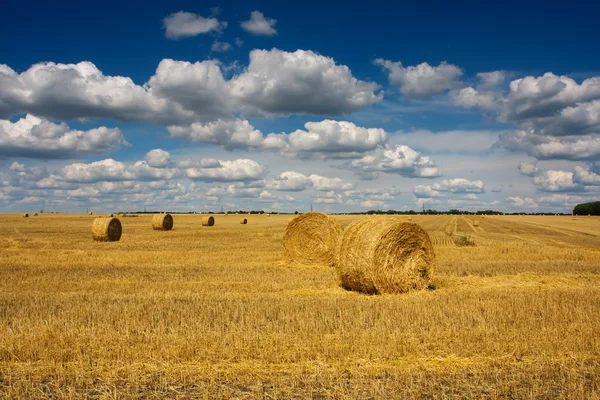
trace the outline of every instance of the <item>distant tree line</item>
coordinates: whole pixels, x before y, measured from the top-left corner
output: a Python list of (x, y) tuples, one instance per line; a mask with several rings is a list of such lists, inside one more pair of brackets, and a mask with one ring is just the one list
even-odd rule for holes
[(595, 201), (597, 202), (592, 202), (580, 204), (576, 205), (573, 210), (573, 214), (576, 215), (600, 215), (600, 201)]

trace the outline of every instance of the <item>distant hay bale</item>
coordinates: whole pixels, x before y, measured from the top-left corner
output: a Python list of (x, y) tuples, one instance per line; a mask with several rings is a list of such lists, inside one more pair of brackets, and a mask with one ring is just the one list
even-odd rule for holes
[(335, 219), (325, 214), (313, 212), (310, 212), (291, 219), (287, 227), (283, 242), (285, 257), (288, 262), (295, 262), (306, 265), (333, 265), (335, 248), (342, 231), (341, 227)]
[(480, 223), (478, 220), (474, 220), (473, 222), (473, 226), (475, 227), (479, 227)]
[(114, 217), (114, 214), (110, 214), (109, 217)]
[(28, 218), (29, 216), (28, 212), (27, 214), (26, 212), (23, 216), (24, 218)]
[(93, 212), (89, 212), (89, 215), (93, 215)]
[(215, 221), (213, 216), (204, 216), (202, 219), (202, 226), (214, 226)]
[(412, 217), (408, 217), (408, 220), (409, 222), (412, 221)]
[(244, 218), (240, 220), (240, 224), (247, 224), (247, 220), (248, 219)]
[(342, 285), (345, 289), (371, 294), (394, 293), (403, 293), (414, 290), (421, 290), (428, 287), (436, 266), (436, 259), (432, 243), (427, 233), (418, 225), (413, 223), (401, 222), (393, 218), (364, 218), (354, 222), (347, 227), (338, 243), (336, 253), (335, 266)]
[(157, 214), (153, 216), (152, 221), (152, 226), (154, 230), (168, 231), (172, 229), (173, 225), (173, 217), (169, 214)]
[(38, 216), (38, 213), (34, 213), (33, 216)]
[(92, 227), (92, 232), (93, 240), (98, 241), (119, 241), (121, 237), (122, 233), (122, 227), (120, 222), (118, 218), (104, 217), (99, 217), (94, 220)]

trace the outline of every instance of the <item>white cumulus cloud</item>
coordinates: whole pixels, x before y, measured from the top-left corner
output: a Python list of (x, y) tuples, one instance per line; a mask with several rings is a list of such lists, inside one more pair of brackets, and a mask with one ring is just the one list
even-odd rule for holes
[(118, 128), (112, 128), (100, 127), (84, 131), (71, 129), (64, 123), (57, 124), (31, 115), (27, 115), (13, 123), (8, 120), (0, 120), (0, 156), (62, 159), (75, 158), (83, 156), (113, 152), (128, 144)]
[(440, 175), (439, 171), (435, 163), (428, 156), (424, 156), (418, 152), (405, 145), (397, 145), (378, 149), (365, 155), (359, 159), (351, 161), (350, 166), (354, 169), (362, 173), (375, 173), (382, 172), (390, 174), (396, 174), (407, 177), (418, 177), (433, 178)]
[(400, 87), (400, 91), (403, 95), (420, 99), (428, 99), (435, 95), (460, 86), (459, 78), (463, 75), (462, 70), (457, 66), (443, 62), (436, 67), (432, 66), (425, 62), (415, 66), (404, 67), (401, 62), (394, 62), (382, 59), (376, 59), (375, 64), (382, 66), (388, 73), (389, 80), (392, 85), (396, 85)]
[(246, 71), (230, 80), (230, 93), (243, 113), (253, 116), (285, 116), (293, 114), (340, 115), (363, 109), (382, 100), (383, 95), (374, 93), (380, 87), (375, 83), (370, 83), (356, 79), (347, 66), (337, 65), (333, 59), (310, 51), (298, 50), (294, 52), (287, 52), (276, 49), (270, 50), (253, 50), (250, 54), (250, 62)]
[(250, 13), (250, 19), (242, 22), (241, 27), (246, 31), (254, 35), (273, 36), (277, 34), (275, 27), (277, 20), (270, 18), (265, 17), (263, 13), (255, 10)]
[(213, 17), (206, 18), (190, 12), (179, 11), (168, 16), (163, 19), (163, 23), (165, 30), (165, 36), (170, 39), (177, 39), (194, 36), (211, 32), (221, 32), (228, 24)]

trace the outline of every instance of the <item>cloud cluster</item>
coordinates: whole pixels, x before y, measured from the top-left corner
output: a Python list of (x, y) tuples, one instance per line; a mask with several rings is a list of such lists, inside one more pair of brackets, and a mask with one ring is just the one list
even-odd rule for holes
[(388, 74), (390, 84), (400, 87), (400, 92), (405, 96), (420, 99), (428, 99), (437, 94), (443, 93), (448, 90), (461, 86), (459, 79), (463, 73), (459, 67), (445, 62), (440, 63), (437, 67), (432, 66), (425, 62), (415, 66), (404, 67), (401, 62), (394, 62), (380, 58), (375, 60), (375, 64), (381, 66)]
[(583, 188), (573, 181), (573, 173), (571, 172), (556, 170), (547, 170), (534, 177), (533, 182), (539, 191), (548, 192), (569, 192), (581, 190)]
[(525, 209), (534, 209), (539, 207), (539, 205), (531, 198), (524, 198), (518, 197), (514, 196), (516, 197), (508, 197), (507, 199), (507, 203), (511, 206), (516, 208)]
[(160, 62), (155, 73), (146, 84), (140, 86), (127, 77), (104, 75), (91, 61), (74, 64), (40, 63), (19, 74), (6, 65), (0, 65), (0, 118), (28, 112), (41, 117), (63, 120), (108, 118), (120, 121), (150, 122), (162, 125), (186, 125), (196, 122), (210, 122), (220, 119), (232, 119), (236, 113), (260, 116), (282, 116), (296, 114), (323, 115), (341, 115), (364, 109), (381, 100), (383, 95), (376, 92), (379, 85), (355, 79), (348, 67), (336, 64), (333, 59), (308, 51), (287, 52), (272, 48), (272, 50), (252, 50), (247, 69), (229, 80), (225, 80), (220, 62), (213, 60), (194, 63), (165, 59)]
[(375, 128), (364, 128), (347, 121), (324, 120), (319, 122), (305, 122), (305, 130), (297, 130), (288, 134), (284, 133), (278, 134), (272, 133), (265, 135), (246, 120), (236, 119), (234, 120), (220, 120), (208, 123), (194, 123), (188, 126), (171, 126), (167, 128), (173, 137), (182, 137), (194, 142), (198, 142), (216, 144), (228, 149), (242, 148), (269, 151), (279, 151), (284, 155), (292, 157), (307, 158), (318, 155), (324, 158), (355, 158), (384, 144), (387, 140), (387, 134), (383, 129)]
[(347, 66), (337, 65), (333, 59), (310, 51), (298, 50), (294, 52), (287, 52), (276, 49), (270, 50), (253, 50), (250, 54), (250, 62), (246, 71), (232, 79), (230, 83), (230, 94), (245, 115), (254, 116), (287, 116), (293, 114), (328, 115), (342, 115), (363, 109), (382, 100), (383, 94), (374, 93), (380, 88), (377, 84), (361, 81), (354, 77)]
[[(448, 179), (428, 185), (418, 185), (413, 188), (413, 193), (416, 198), (420, 199), (444, 197), (449, 194), (466, 194), (464, 195), (484, 193), (485, 191), (485, 186), (484, 182), (480, 180), (472, 181), (462, 178), (455, 178), (453, 179)], [(473, 195), (468, 199), (472, 199)]]
[(188, 12), (179, 11), (168, 16), (163, 19), (163, 23), (165, 30), (165, 36), (170, 39), (177, 39), (195, 36), (202, 34), (213, 32), (219, 32), (227, 26), (227, 23), (219, 20), (213, 17), (206, 18), (196, 14)]
[(531, 163), (525, 162), (520, 162), (517, 167), (521, 175), (532, 177), (536, 176), (542, 172), (536, 165)]
[(53, 122), (30, 115), (27, 115), (13, 123), (9, 120), (0, 120), (0, 156), (51, 159), (60, 159), (77, 158), (83, 156), (113, 152), (128, 144), (118, 128), (112, 128), (100, 127), (84, 131), (71, 129), (64, 123), (57, 124)]
[(554, 159), (577, 161), (595, 161), (600, 159), (600, 77), (592, 77), (579, 83), (567, 76), (558, 76), (550, 72), (538, 77), (528, 76), (510, 81), (508, 93), (502, 93), (494, 88), (504, 80), (506, 76), (497, 71), (492, 74), (479, 74), (482, 81), (478, 88), (468, 87), (450, 93), (450, 101), (456, 105), (467, 108), (476, 108), (486, 113), (493, 112), (501, 122), (515, 124), (516, 130), (500, 135), (495, 147), (514, 152), (523, 152), (539, 160)]
[(263, 13), (255, 10), (250, 13), (250, 19), (243, 22), (241, 24), (242, 29), (254, 35), (267, 36), (273, 36), (277, 34), (275, 27), (277, 20), (270, 18), (266, 18)]
[(368, 153), (362, 157), (350, 162), (350, 167), (362, 173), (372, 174), (380, 173), (395, 174), (412, 178), (418, 177), (427, 178), (433, 178), (438, 177), (440, 173), (435, 163), (428, 156), (424, 156), (418, 152), (405, 145), (396, 145), (379, 148), (372, 152)]
[(312, 188), (318, 191), (334, 191), (349, 190), (353, 189), (354, 184), (348, 182), (336, 177), (334, 178), (325, 177), (320, 175), (314, 174), (308, 176), (294, 171), (287, 171), (280, 174), (267, 182), (266, 187), (273, 190), (284, 191), (303, 191)]

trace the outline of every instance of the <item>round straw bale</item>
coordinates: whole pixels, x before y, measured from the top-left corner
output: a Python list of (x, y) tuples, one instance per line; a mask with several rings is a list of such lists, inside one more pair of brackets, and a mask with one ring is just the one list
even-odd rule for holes
[(122, 227), (120, 222), (118, 218), (104, 217), (99, 217), (94, 220), (92, 227), (92, 236), (95, 241), (119, 241), (121, 237), (122, 233)]
[(27, 214), (26, 212), (23, 216), (23, 217), (28, 218), (29, 216), (28, 212)]
[(480, 223), (479, 220), (474, 220), (473, 222), (473, 226), (475, 227), (479, 227)]
[(152, 221), (152, 226), (154, 230), (158, 230), (167, 231), (171, 230), (173, 226), (173, 217), (169, 214), (157, 214), (153, 216)]
[(93, 212), (89, 212), (89, 215), (93, 215)]
[(240, 220), (240, 224), (247, 224), (247, 220), (248, 219), (244, 218)]
[(215, 222), (214, 217), (212, 216), (204, 216), (202, 219), (202, 226), (213, 226)]
[(333, 218), (325, 214), (314, 212), (310, 212), (298, 216), (290, 220), (283, 239), (285, 257), (288, 262), (295, 262), (306, 265), (333, 265), (336, 244), (341, 234), (342, 230), (338, 222)]
[(346, 289), (370, 294), (393, 293), (400, 293), (428, 288), (436, 263), (432, 242), (427, 233), (418, 225), (413, 223), (401, 222), (393, 218), (364, 218), (350, 224), (345, 230), (337, 245), (335, 264), (342, 286)]
[(33, 217), (34, 216), (38, 216), (38, 213), (34, 213)]

